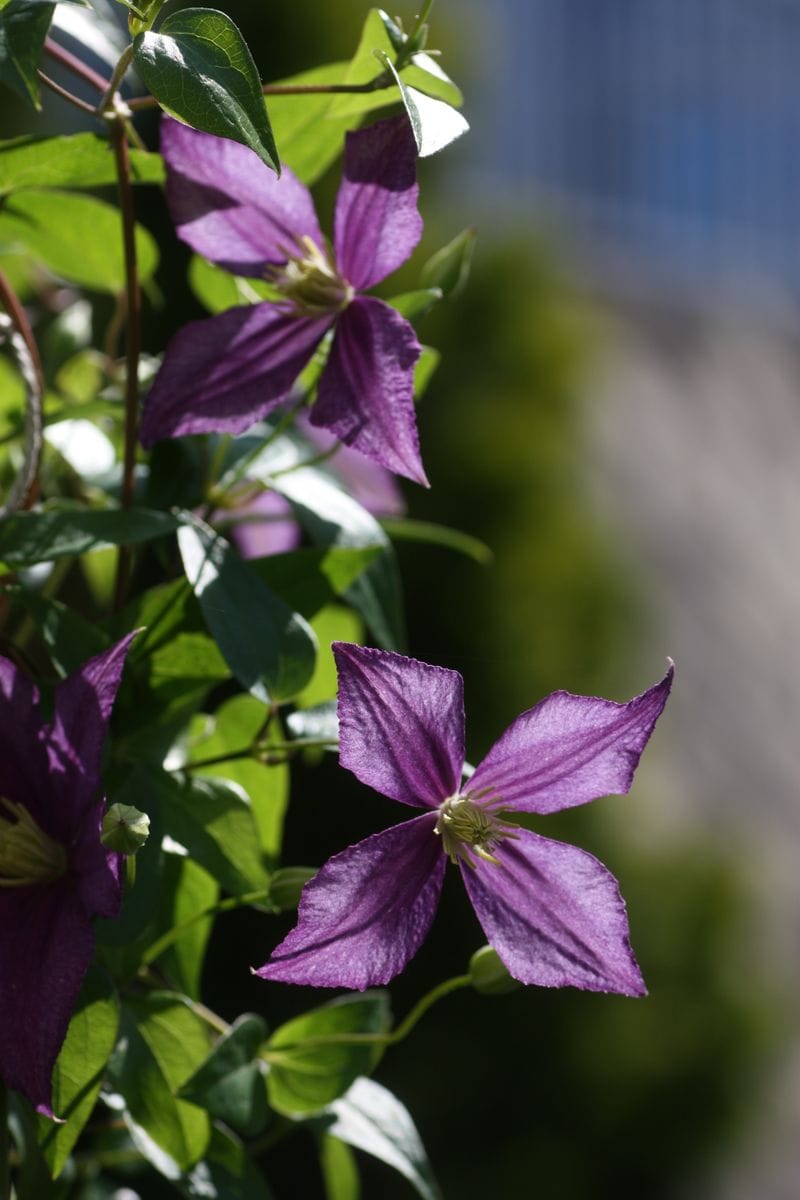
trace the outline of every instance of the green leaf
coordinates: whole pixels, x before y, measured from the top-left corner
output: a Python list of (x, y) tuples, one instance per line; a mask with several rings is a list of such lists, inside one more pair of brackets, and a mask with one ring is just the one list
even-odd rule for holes
[[(108, 139), (87, 132), (48, 138), (24, 137), (0, 143), (0, 194), (4, 195), (24, 188), (86, 188), (116, 183), (117, 176), (114, 155)], [(133, 148), (129, 151), (133, 183), (161, 183), (164, 178), (164, 165), (160, 155)]]
[[(310, 185), (317, 181), (341, 154), (346, 132), (356, 124), (349, 113), (336, 114), (333, 109), (335, 97), (324, 93), (301, 95), (270, 96), (270, 113), (276, 139), (281, 148), (282, 159), (303, 182)], [(276, 81), (277, 86), (314, 86), (343, 83), (346, 75), (348, 63), (331, 63)], [(372, 103), (379, 106), (390, 102), (394, 97), (392, 88), (389, 95), (376, 96)]]
[(435, 1180), (418, 1132), (405, 1106), (389, 1091), (373, 1080), (359, 1077), (346, 1094), (332, 1103), (329, 1110), (332, 1120), (325, 1122), (324, 1128), (327, 1133), (387, 1163), (409, 1180), (423, 1200), (442, 1200), (441, 1193)]
[(481, 565), (488, 565), (493, 559), (493, 552), (484, 542), (464, 532), (431, 522), (400, 518), (385, 518), (381, 523), (386, 532), (394, 539), (444, 546), (470, 558)]
[(106, 1065), (115, 1044), (119, 1022), (119, 1004), (111, 979), (97, 967), (91, 967), (86, 977), (53, 1072), (53, 1111), (63, 1124), (39, 1117), (39, 1143), (54, 1179), (58, 1176), (93, 1109), (101, 1088)]
[(413, 320), (424, 315), (439, 301), (443, 298), (443, 291), (438, 287), (429, 287), (401, 294), (391, 297), (388, 301), (394, 308), (409, 320)]
[(372, 1068), (380, 1055), (381, 1046), (373, 1044), (349, 1044), (335, 1039), (351, 1034), (383, 1034), (389, 1029), (390, 1015), (387, 993), (380, 991), (341, 997), (284, 1024), (270, 1037), (266, 1054), (271, 1067), (266, 1081), (270, 1102), (277, 1111), (290, 1115), (317, 1111), (344, 1093), (356, 1078)]
[(0, 82), (10, 87), (37, 109), (41, 108), (37, 70), (45, 38), (53, 15), (54, 5), (50, 3), (37, 3), (33, 0), (10, 0), (0, 11)]
[(316, 640), (306, 621), (268, 588), (253, 569), (239, 557), (226, 541), (190, 514), (185, 514), (185, 523), (178, 533), (178, 541), (186, 575), (196, 595), (208, 626), (233, 674), (246, 689), (266, 703), (291, 699), (308, 681), (313, 673), (316, 654)]
[(272, 1195), (262, 1174), (253, 1162), (249, 1150), (230, 1130), (217, 1126), (212, 1131), (211, 1143), (205, 1160), (199, 1164), (191, 1174), (175, 1183), (178, 1192), (189, 1200), (196, 1200), (200, 1197), (208, 1197), (212, 1200), (272, 1200)]
[[(121, 218), (118, 208), (96, 198), (63, 191), (31, 189), (7, 198), (0, 211), (0, 250), (6, 252), (24, 249), (58, 276), (85, 287), (114, 294), (124, 289), (125, 269), (121, 234)], [(156, 242), (148, 231), (137, 224), (135, 234), (139, 275), (143, 282), (152, 278), (159, 258)]]
[(361, 1192), (357, 1163), (351, 1150), (344, 1142), (323, 1133), (320, 1140), (320, 1164), (326, 1191), (326, 1200), (360, 1200)]
[(96, 626), (86, 621), (62, 602), (45, 597), (41, 592), (17, 586), (3, 589), (13, 597), (14, 603), (30, 614), (49, 652), (52, 663), (61, 678), (65, 677), (88, 659), (108, 648), (109, 640)]
[(224, 311), (233, 306), (255, 303), (276, 296), (275, 289), (263, 280), (249, 279), (234, 275), (194, 254), (190, 262), (188, 277), (190, 285), (197, 299), (213, 314)]
[(425, 287), (440, 289), (443, 295), (450, 297), (456, 296), (464, 287), (468, 278), (475, 246), (476, 230), (471, 227), (464, 230), (438, 251), (423, 265), (420, 278)]
[(395, 69), (389, 55), (378, 50), (377, 58), (395, 78), (400, 89), (402, 99), (409, 117), (420, 157), (430, 156), (441, 150), (468, 130), (470, 126), (461, 113), (444, 101), (428, 95), (414, 87), (407, 85)]
[(164, 19), (157, 34), (151, 31), (139, 34), (134, 41), (134, 65), (143, 81), (164, 109), (197, 129), (240, 142), (254, 151), (266, 165), (279, 172), (279, 159), (262, 94), (259, 76), (248, 47), (237, 27), (227, 15), (213, 9), (190, 8), (175, 13)]
[[(265, 764), (251, 757), (233, 759), (198, 769), (205, 775), (228, 779), (243, 788), (249, 798), (258, 832), (259, 843), (270, 864), (278, 860), (282, 846), (283, 824), (288, 799), (289, 773), (286, 764)], [(250, 695), (239, 695), (227, 700), (206, 723), (207, 728), (202, 739), (193, 741), (188, 762), (211, 759), (236, 752), (252, 744), (263, 728), (266, 712), (263, 702)]]
[(287, 727), (292, 736), (299, 739), (312, 739), (321, 743), (326, 742), (332, 750), (338, 748), (339, 731), (336, 700), (327, 700), (297, 711), (287, 717)]
[(194, 1105), (176, 1098), (176, 1093), (207, 1055), (209, 1047), (208, 1029), (177, 994), (153, 992), (146, 995), (130, 996), (123, 1009), (121, 1053), (113, 1065), (117, 1086), (124, 1099), (126, 1112), (132, 1123), (131, 1132), (139, 1149), (146, 1152), (150, 1147), (136, 1134), (140, 1129), (166, 1158), (147, 1155), (163, 1172), (174, 1179), (194, 1165), (204, 1154), (209, 1144), (211, 1129), (208, 1114)]
[(377, 557), (383, 548), (376, 544), (362, 547), (330, 547), (326, 549), (304, 549), (250, 561), (253, 570), (293, 608), (307, 618), (312, 618), (328, 603), (346, 592)]
[(0, 561), (15, 567), (30, 565), (70, 555), (78, 555), (116, 545), (140, 543), (170, 534), (178, 528), (179, 521), (169, 514), (143, 509), (132, 508), (125, 510), (87, 510), (81, 509), (35, 513), (17, 513), (5, 519), (0, 525)]
[(417, 403), (424, 394), (434, 373), (440, 362), (440, 353), (431, 347), (423, 345), (421, 354), (416, 364), (414, 372), (414, 398)]
[(266, 1025), (260, 1017), (252, 1014), (241, 1015), (217, 1043), (208, 1058), (182, 1088), (180, 1095), (208, 1111), (215, 1118), (223, 1121), (246, 1137), (258, 1136), (269, 1120), (265, 1081), (265, 1065), (259, 1059), (259, 1050), (267, 1035)]
[(215, 905), (219, 896), (219, 886), (213, 876), (190, 858), (168, 853), (164, 858), (165, 869), (160, 890), (161, 901), (158, 925), (166, 930), (187, 924), (187, 929), (159, 957), (159, 967), (173, 985), (193, 999), (200, 999), (200, 989), (203, 960), (213, 924), (213, 916), (197, 920), (197, 916)]
[[(357, 613), (340, 605), (330, 605), (319, 611), (311, 622), (320, 647), (314, 674), (312, 678), (296, 699), (296, 703), (302, 710), (317, 706), (337, 695), (337, 673), (330, 643), (337, 641), (361, 643), (364, 636), (363, 621)], [(287, 721), (295, 736), (304, 736), (297, 732), (296, 719), (300, 715), (296, 712)]]
[[(300, 468), (270, 480), (269, 471), (276, 469), (268, 454), (253, 463), (251, 473), (258, 478), (260, 471), (264, 480), (288, 499), (298, 519), (316, 544), (338, 547), (382, 547), (382, 551), (346, 591), (345, 596), (361, 614), (377, 641), (387, 649), (402, 649), (405, 638), (400, 581), (395, 558), (387, 536), (373, 516), (339, 487), (320, 469), (309, 467)], [(277, 459), (287, 443), (272, 447)]]
[(266, 890), (268, 879), (251, 806), (241, 789), (227, 780), (190, 775), (185, 777), (162, 771), (156, 781), (165, 832), (188, 851), (190, 856), (216, 879), (225, 891), (238, 895), (261, 889)]

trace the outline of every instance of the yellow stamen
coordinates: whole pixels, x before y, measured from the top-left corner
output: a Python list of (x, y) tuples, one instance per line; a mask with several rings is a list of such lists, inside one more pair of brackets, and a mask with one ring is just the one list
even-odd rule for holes
[(481, 803), (492, 789), (487, 789), (475, 796), (458, 794), (445, 800), (440, 807), (435, 833), (441, 836), (444, 850), (455, 865), (461, 858), (473, 870), (476, 866), (472, 854), (495, 865), (501, 865), (492, 852), (499, 841), (506, 838), (516, 839), (516, 835), (510, 831), (510, 823), (497, 816), (492, 809), (502, 804), (501, 799)]
[(52, 882), (63, 876), (67, 870), (68, 862), (66, 849), (42, 830), (24, 806), (0, 796), (0, 810), (5, 809), (14, 820), (10, 820), (0, 811), (0, 887), (20, 887)]
[(313, 316), (342, 310), (354, 297), (354, 289), (338, 274), (329, 251), (321, 249), (307, 234), (297, 240), (297, 252), (288, 252), (285, 266), (268, 269), (267, 276), (284, 297), (292, 302), (300, 315)]

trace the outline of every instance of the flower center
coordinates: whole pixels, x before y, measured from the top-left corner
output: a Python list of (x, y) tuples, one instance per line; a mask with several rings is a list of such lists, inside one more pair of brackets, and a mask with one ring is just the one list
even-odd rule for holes
[(65, 875), (68, 863), (66, 849), (42, 830), (25, 807), (0, 795), (0, 887), (19, 887), (52, 882)]
[(286, 299), (291, 300), (300, 315), (312, 316), (343, 309), (354, 298), (354, 289), (338, 274), (329, 251), (320, 249), (307, 234), (297, 240), (297, 253), (287, 253), (287, 261), (284, 266), (267, 269), (267, 277)]
[(515, 827), (511, 823), (498, 816), (495, 809), (503, 804), (499, 797), (487, 800), (488, 790), (475, 796), (458, 794), (448, 798), (441, 804), (434, 832), (442, 837), (443, 848), (453, 863), (457, 863), (460, 857), (470, 867), (474, 869), (476, 865), (472, 858), (473, 853), (486, 861), (499, 865), (499, 860), (491, 853), (499, 841), (506, 838), (516, 840), (517, 835), (510, 831)]

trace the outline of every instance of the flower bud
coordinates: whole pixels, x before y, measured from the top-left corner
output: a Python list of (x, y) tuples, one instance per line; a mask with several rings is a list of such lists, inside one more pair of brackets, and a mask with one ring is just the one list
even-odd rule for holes
[(302, 867), (298, 866), (281, 868), (275, 871), (271, 877), (268, 896), (269, 901), (277, 910), (282, 911), (293, 909), (297, 907), (302, 889), (306, 882), (317, 873), (317, 868)]
[(513, 979), (495, 951), (490, 945), (484, 945), (473, 954), (470, 960), (469, 969), (472, 985), (479, 993), (487, 995), (500, 995), (514, 990), (521, 986), (517, 980)]
[(131, 806), (115, 802), (107, 811), (103, 820), (101, 840), (105, 847), (115, 852), (129, 856), (137, 853), (144, 845), (148, 838), (150, 823), (148, 815)]

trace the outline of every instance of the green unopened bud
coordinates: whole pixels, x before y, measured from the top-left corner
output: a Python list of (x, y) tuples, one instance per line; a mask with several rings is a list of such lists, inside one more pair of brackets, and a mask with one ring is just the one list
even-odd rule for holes
[(107, 810), (103, 820), (101, 839), (104, 846), (111, 850), (128, 856), (135, 855), (145, 844), (149, 835), (150, 822), (148, 816), (132, 806), (116, 803)]
[(297, 907), (303, 887), (317, 872), (317, 868), (296, 866), (281, 868), (275, 871), (270, 880), (268, 897), (269, 901), (277, 910), (282, 911), (293, 909)]
[(511, 976), (495, 950), (490, 945), (485, 945), (475, 952), (470, 959), (469, 969), (472, 985), (479, 993), (487, 995), (500, 995), (517, 989), (521, 984)]

